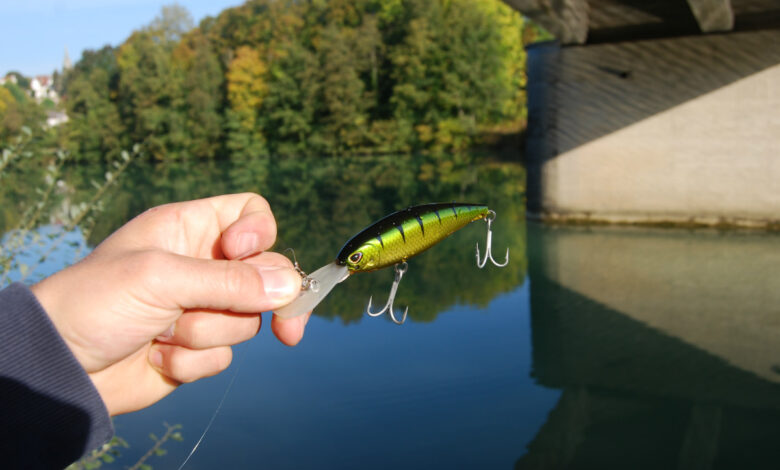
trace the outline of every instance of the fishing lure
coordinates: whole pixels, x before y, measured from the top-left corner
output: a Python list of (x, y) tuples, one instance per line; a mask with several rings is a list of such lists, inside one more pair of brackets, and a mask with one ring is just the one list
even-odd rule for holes
[(372, 224), (354, 236), (344, 245), (334, 261), (307, 275), (294, 263), (303, 277), (301, 293), (293, 302), (275, 311), (280, 317), (291, 318), (308, 312), (321, 302), (336, 285), (355, 273), (372, 271), (391, 266), (395, 267), (395, 277), (385, 306), (377, 312), (371, 312), (372, 296), (365, 312), (372, 317), (388, 312), (394, 323), (403, 324), (408, 313), (408, 306), (404, 311), (402, 319), (398, 320), (395, 315), (393, 305), (399, 283), (408, 268), (407, 260), (431, 247), (471, 222), (482, 219), (487, 222), (486, 255), (481, 259), (478, 243), (476, 247), (477, 266), (482, 269), (489, 259), (496, 266), (503, 267), (509, 263), (509, 251), (507, 247), (505, 262), (497, 263), (492, 256), (492, 235), (491, 224), (497, 215), (484, 204), (453, 203), (434, 203), (415, 206), (391, 214)]

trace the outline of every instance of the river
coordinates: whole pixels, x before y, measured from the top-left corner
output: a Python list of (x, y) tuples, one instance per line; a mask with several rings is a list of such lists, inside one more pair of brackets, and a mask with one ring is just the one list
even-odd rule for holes
[[(385, 214), (418, 203), (453, 200), (486, 203), (497, 212), (493, 240), (499, 260), (506, 246), (511, 250), (509, 267), (475, 267), (474, 243), (484, 244), (485, 223), (474, 223), (409, 262), (409, 270), (400, 286), (395, 306), (409, 306), (409, 320), (402, 326), (363, 314), (369, 295), (384, 300), (393, 278), (391, 269), (357, 276), (338, 286), (315, 311), (302, 342), (294, 348), (282, 346), (265, 327), (256, 338), (236, 347), (233, 364), (224, 374), (183, 386), (152, 408), (115, 418), (116, 433), (130, 444), (109, 468), (130, 466), (153, 445), (149, 433), (163, 434), (163, 423), (180, 424), (184, 440), (165, 443), (166, 454), (147, 461), (156, 468), (177, 468), (194, 446), (224, 396), (224, 402), (205, 438), (185, 468), (544, 468), (707, 468), (774, 466), (780, 459), (774, 436), (780, 432), (780, 284), (780, 236), (770, 233), (621, 227), (554, 227), (525, 222), (523, 168), (513, 163), (476, 163), (469, 159), (451, 165), (424, 158), (387, 157), (367, 159), (294, 159), (225, 163), (134, 164), (106, 196), (102, 209), (89, 227), (75, 227), (51, 250), (63, 214), (85, 197), (92, 170), (72, 168), (60, 196), (30, 241), (24, 256), (26, 282), (31, 282), (72, 262), (131, 217), (154, 205), (228, 192), (255, 191), (269, 199), (279, 224), (277, 250), (293, 247), (304, 270), (311, 271), (333, 259), (347, 238)], [(2, 221), (6, 231), (15, 221), (7, 192)], [(18, 267), (5, 273), (6, 281), (23, 277)]]

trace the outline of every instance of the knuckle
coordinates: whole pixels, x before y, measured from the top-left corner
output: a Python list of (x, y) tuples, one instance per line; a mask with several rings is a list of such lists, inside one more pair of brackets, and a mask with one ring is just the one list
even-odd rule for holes
[(270, 239), (275, 241), (277, 236), (277, 225), (274, 216), (269, 212), (264, 214), (267, 220), (266, 225), (268, 232), (269, 230)]
[(173, 371), (173, 378), (182, 383), (191, 383), (203, 378), (209, 377), (217, 374), (227, 369), (232, 361), (232, 350), (228, 347), (218, 347), (203, 351), (196, 357), (192, 357), (186, 366), (182, 365)]
[(252, 316), (241, 318), (234, 326), (235, 333), (232, 334), (228, 341), (229, 344), (235, 344), (249, 340), (255, 336), (260, 331), (261, 323), (261, 315), (252, 315)]
[(270, 212), (271, 208), (269, 202), (262, 196), (256, 193), (251, 193), (244, 193), (249, 196), (248, 203), (251, 203), (259, 209), (262, 208), (267, 210)]
[(213, 359), (214, 373), (218, 373), (223, 371), (227, 369), (230, 365), (232, 361), (232, 349), (229, 347), (224, 347), (217, 349), (213, 355)]
[(185, 373), (181, 373), (179, 374), (175, 374), (173, 377), (175, 380), (181, 383), (190, 383), (194, 382), (200, 378), (202, 377), (197, 376), (194, 374)]
[(247, 264), (241, 261), (231, 260), (225, 261), (224, 280), (224, 286), (229, 295), (248, 295), (253, 292), (257, 292), (261, 290), (261, 280), (259, 274)]
[(240, 295), (251, 290), (256, 285), (257, 281), (256, 276), (252, 276), (247, 267), (240, 261), (229, 260), (225, 262), (224, 266), (223, 279), (224, 287), (227, 292), (232, 295)]
[(183, 216), (181, 211), (187, 206), (180, 203), (169, 203), (147, 209), (144, 213), (142, 213), (140, 217), (154, 219), (157, 224), (157, 222), (166, 223), (176, 223), (181, 221)]
[(267, 262), (272, 265), (283, 267), (291, 269), (294, 269), (294, 265), (292, 261), (286, 256), (280, 253), (272, 252), (266, 252), (265, 254)]
[(166, 253), (156, 250), (146, 250), (135, 252), (126, 263), (126, 268), (133, 277), (149, 282), (154, 282), (160, 279), (163, 268), (168, 261)]

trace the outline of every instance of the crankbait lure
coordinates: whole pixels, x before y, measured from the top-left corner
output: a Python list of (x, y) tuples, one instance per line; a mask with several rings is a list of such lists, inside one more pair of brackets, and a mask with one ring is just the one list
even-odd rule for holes
[(334, 261), (307, 275), (296, 266), (303, 276), (301, 295), (290, 304), (275, 311), (277, 315), (286, 318), (294, 317), (308, 312), (321, 302), (336, 285), (355, 273), (372, 271), (394, 265), (395, 277), (386, 305), (380, 311), (371, 312), (371, 297), (366, 312), (369, 316), (379, 316), (387, 311), (395, 323), (400, 324), (405, 321), (408, 311), (407, 306), (401, 320), (396, 319), (393, 309), (393, 302), (400, 282), (408, 267), (406, 260), (426, 250), (473, 221), (484, 219), (487, 223), (486, 253), (484, 259), (480, 259), (479, 244), (476, 248), (477, 266), (482, 269), (489, 259), (496, 266), (502, 267), (508, 265), (509, 249), (503, 263), (496, 262), (492, 256), (492, 234), (491, 225), (496, 213), (483, 204), (453, 203), (434, 203), (415, 206), (391, 214), (372, 224), (346, 242)]

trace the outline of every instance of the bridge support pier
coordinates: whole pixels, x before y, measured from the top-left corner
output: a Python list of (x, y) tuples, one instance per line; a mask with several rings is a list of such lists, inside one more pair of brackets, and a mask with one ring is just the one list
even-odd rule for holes
[(780, 226), (780, 47), (780, 29), (560, 47), (555, 43), (537, 44), (528, 49), (529, 122), (526, 155), (528, 170), (528, 213), (546, 219), (578, 220), (626, 223), (672, 223), (713, 225)]

